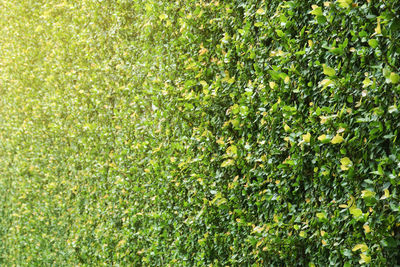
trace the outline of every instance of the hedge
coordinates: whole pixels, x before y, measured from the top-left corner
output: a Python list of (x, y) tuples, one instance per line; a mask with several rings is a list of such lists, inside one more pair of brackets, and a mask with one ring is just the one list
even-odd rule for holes
[(131, 0), (35, 1), (5, 0), (0, 3), (0, 122), (0, 189), (1, 193), (0, 222), (0, 263), (4, 265), (44, 266), (249, 266), (393, 266), (400, 265), (400, 208), (398, 191), (400, 183), (399, 109), (398, 102), (400, 91), (400, 6), (396, 0), (280, 1), (232, 0), (135, 1)]

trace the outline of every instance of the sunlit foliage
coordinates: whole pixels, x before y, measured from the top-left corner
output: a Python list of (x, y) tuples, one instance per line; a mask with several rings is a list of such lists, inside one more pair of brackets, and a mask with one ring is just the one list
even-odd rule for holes
[(394, 266), (400, 257), (400, 210), (398, 193), (400, 181), (400, 123), (398, 105), (400, 90), (400, 4), (395, 0), (282, 1), (186, 0), (181, 1), (87, 0), (78, 1), (0, 0), (0, 265), (23, 266), (205, 266), (269, 266), (350, 266), (362, 264), (374, 266)]

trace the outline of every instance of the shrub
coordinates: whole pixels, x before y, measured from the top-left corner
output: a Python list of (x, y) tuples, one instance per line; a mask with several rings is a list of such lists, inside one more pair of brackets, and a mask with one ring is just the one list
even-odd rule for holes
[(364, 264), (374, 266), (399, 264), (399, 197), (400, 169), (398, 103), (400, 88), (399, 64), (400, 6), (395, 0), (377, 1), (246, 1), (86, 1), (61, 3), (5, 1), (1, 10), (1, 49), (0, 166), (2, 201), (0, 262), (32, 265), (222, 265), (287, 265), (312, 266)]

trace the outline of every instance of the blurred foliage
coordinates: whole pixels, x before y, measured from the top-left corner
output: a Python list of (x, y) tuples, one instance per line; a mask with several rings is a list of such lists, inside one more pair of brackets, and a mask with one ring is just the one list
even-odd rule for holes
[(400, 161), (398, 100), (400, 92), (400, 4), (395, 0), (282, 1), (194, 0), (173, 1), (151, 0), (120, 0), (44, 1), (0, 0), (0, 265), (23, 266), (141, 266), (247, 266), (307, 266), (352, 265), (391, 266), (399, 265), (400, 251)]

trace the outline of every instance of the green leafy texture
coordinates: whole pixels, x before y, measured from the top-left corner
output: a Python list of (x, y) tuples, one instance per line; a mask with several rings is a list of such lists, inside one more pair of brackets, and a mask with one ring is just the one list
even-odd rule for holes
[[(361, 263), (376, 266), (396, 266), (399, 256), (399, 200), (400, 147), (398, 111), (400, 92), (398, 79), (400, 27), (398, 1), (316, 1), (314, 9), (308, 1), (163, 1), (159, 0), (137, 1), (126, 0), (112, 1), (41, 1), (3, 0), (0, 4), (0, 187), (2, 205), (0, 209), (0, 266), (312, 266), (356, 266)], [(337, 135), (346, 139), (336, 144), (329, 143)], [(365, 244), (366, 249), (352, 250), (357, 244)]]

